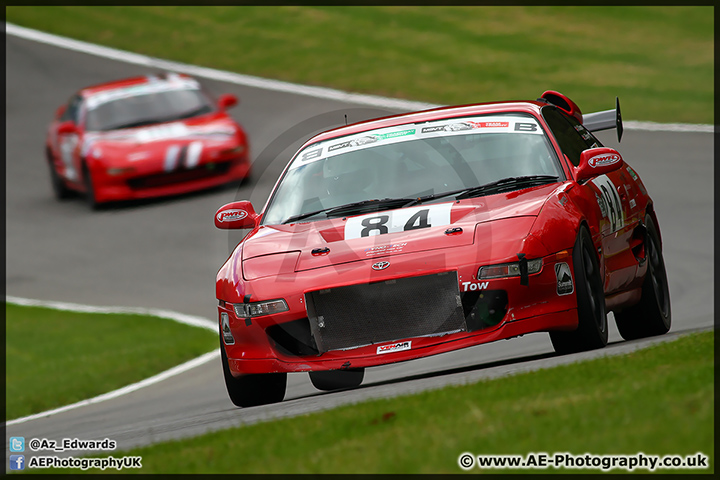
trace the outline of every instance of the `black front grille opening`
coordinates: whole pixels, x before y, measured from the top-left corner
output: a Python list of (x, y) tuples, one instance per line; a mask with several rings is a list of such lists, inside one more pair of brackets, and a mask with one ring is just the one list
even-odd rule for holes
[(128, 179), (127, 183), (130, 188), (135, 189), (151, 188), (180, 183), (188, 181), (212, 177), (226, 174), (229, 170), (231, 166), (231, 161), (211, 164), (203, 164), (197, 167), (190, 169), (182, 169), (171, 172), (156, 174)]
[(279, 324), (270, 327), (266, 329), (266, 333), (275, 343), (279, 351), (285, 355), (296, 356), (307, 356), (318, 355), (319, 353), (312, 335), (308, 318), (301, 319)]
[(442, 335), (466, 329), (458, 287), (456, 271), (437, 274), (347, 286), (306, 293), (306, 303), (312, 331), (320, 351), (341, 350), (407, 338), (434, 335)]
[(507, 294), (505, 290), (482, 290), (484, 291), (466, 292), (462, 295), (463, 313), (464, 311), (467, 327), (470, 332), (475, 331), (494, 326), (500, 323), (506, 314), (508, 305)]

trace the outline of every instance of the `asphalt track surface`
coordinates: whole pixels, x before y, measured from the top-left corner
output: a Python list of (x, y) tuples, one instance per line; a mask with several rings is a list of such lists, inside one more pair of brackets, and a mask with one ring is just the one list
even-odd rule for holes
[[(6, 179), (6, 283), (7, 295), (97, 305), (116, 305), (166, 309), (216, 319), (215, 274), (241, 235), (214, 229), (213, 214), (223, 203), (250, 198), (258, 211), (261, 207), (292, 151), (313, 133), (342, 124), (346, 113), (350, 123), (395, 112), (371, 107), (209, 81), (202, 81), (213, 94), (235, 93), (242, 101), (232, 112), (248, 132), (255, 166), (252, 182), (164, 200), (137, 203), (92, 213), (80, 198), (58, 203), (53, 197), (43, 151), (46, 128), (56, 108), (81, 86), (153, 71), (139, 67), (7, 36)], [(278, 417), (296, 415), (372, 398), (391, 396), (627, 351), (693, 331), (712, 329), (714, 279), (713, 134), (627, 131), (620, 146), (612, 130), (598, 135), (607, 146), (618, 147), (626, 160), (639, 173), (655, 202), (662, 234), (673, 309), (673, 327), (668, 335), (643, 341), (624, 342), (611, 321), (610, 344), (603, 350), (567, 356), (555, 356), (547, 334), (539, 333), (410, 362), (369, 369), (361, 388), (327, 394), (314, 390), (306, 373), (289, 374), (287, 399), (279, 404), (243, 409), (234, 408), (227, 396), (218, 359), (152, 386), (112, 400), (8, 427), (6, 437), (47, 438), (114, 439), (122, 449)], [(43, 335), (29, 326), (28, 335)], [(107, 456), (110, 452), (96, 452), (91, 456)]]

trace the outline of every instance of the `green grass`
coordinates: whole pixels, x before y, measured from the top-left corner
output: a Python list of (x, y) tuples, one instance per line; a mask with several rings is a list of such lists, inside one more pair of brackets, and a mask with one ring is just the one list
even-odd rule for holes
[(146, 378), (217, 348), (217, 334), (205, 329), (184, 325), (170, 320), (140, 315), (78, 313), (6, 304), (6, 419), (13, 419), (69, 404), (99, 395)]
[[(714, 472), (713, 331), (687, 336), (626, 355), (602, 358), (463, 386), (448, 387), (411, 396), (371, 401), (314, 414), (225, 430), (182, 441), (167, 442), (126, 452), (113, 452), (114, 457), (141, 455), (143, 469), (122, 471), (134, 473), (462, 473), (456, 462), (461, 453), (486, 454), (525, 454), (532, 452), (584, 454), (603, 454), (692, 455), (700, 451), (709, 457), (710, 469), (686, 472), (707, 473)], [(515, 469), (503, 473), (519, 473)]]
[(667, 122), (713, 123), (714, 49), (713, 6), (556, 7), (480, 6), (462, 7), (313, 7), (289, 6), (279, 7), (215, 6), (211, 7), (123, 6), (24, 7), (14, 6), (5, 8), (9, 22), (75, 38), (168, 59), (288, 81), (444, 104), (457, 104), (501, 100), (537, 98), (546, 88), (565, 92), (586, 112), (613, 108), (615, 95), (620, 97), (625, 119)]

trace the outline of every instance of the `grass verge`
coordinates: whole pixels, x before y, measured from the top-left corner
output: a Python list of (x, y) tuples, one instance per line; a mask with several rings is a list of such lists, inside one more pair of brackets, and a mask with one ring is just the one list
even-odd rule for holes
[[(462, 473), (457, 463), (460, 453), (487, 454), (525, 454), (529, 452), (568, 452), (574, 455), (601, 454), (693, 455), (700, 451), (710, 458), (710, 469), (683, 472), (714, 473), (713, 331), (685, 336), (622, 356), (607, 357), (463, 386), (455, 386), (404, 397), (376, 400), (313, 414), (226, 430), (180, 441), (168, 442), (113, 455), (141, 455), (143, 469), (123, 471), (132, 473)], [(497, 470), (493, 472), (519, 473), (523, 470)], [(554, 469), (534, 472), (554, 473)]]
[(61, 35), (172, 60), (289, 81), (443, 104), (459, 104), (500, 100), (535, 99), (546, 89), (558, 90), (570, 96), (586, 112), (613, 108), (615, 95), (620, 97), (625, 119), (666, 122), (713, 123), (714, 27), (712, 6), (594, 6), (590, 7), (482, 6), (458, 7), (374, 6), (292, 6), (274, 7), (242, 6), (63, 6), (7, 6), (6, 21)]
[(80, 313), (6, 304), (6, 415), (9, 420), (69, 404), (105, 393), (146, 378), (217, 348), (217, 334), (205, 329), (184, 325), (170, 320), (141, 315)]

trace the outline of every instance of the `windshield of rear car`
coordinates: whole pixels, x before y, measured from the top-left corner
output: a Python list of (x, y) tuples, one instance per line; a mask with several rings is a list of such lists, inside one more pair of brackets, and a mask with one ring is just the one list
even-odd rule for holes
[[(561, 166), (540, 124), (530, 115), (518, 114), (475, 116), (412, 124), (374, 130), (310, 145), (297, 153), (269, 201), (262, 223), (268, 225), (284, 223), (287, 219), (307, 213), (371, 199), (404, 198), (409, 199), (474, 187), (510, 177), (542, 175), (564, 178)], [(302, 221), (320, 220), (327, 217), (322, 215)]]
[(156, 82), (103, 92), (89, 97), (86, 102), (85, 129), (89, 131), (103, 131), (141, 126), (183, 119), (212, 112), (214, 108), (197, 83), (189, 81), (175, 82), (158, 81)]

